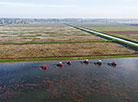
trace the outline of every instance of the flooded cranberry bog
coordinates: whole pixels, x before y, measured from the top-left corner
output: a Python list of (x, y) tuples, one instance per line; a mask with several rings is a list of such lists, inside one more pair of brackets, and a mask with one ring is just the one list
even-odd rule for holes
[[(4, 63), (0, 63), (0, 102), (137, 102), (138, 98), (138, 67), (137, 69), (138, 63), (138, 58), (121, 58), (119, 59), (106, 59), (102, 60), (103, 62), (101, 66), (95, 65), (94, 62), (99, 60), (91, 60), (90, 59), (89, 64), (85, 64), (84, 65), (83, 60), (73, 60), (71, 65), (68, 65), (64, 63), (66, 61), (63, 61), (63, 67), (57, 67), (56, 64), (58, 61), (31, 62)], [(46, 70), (41, 69), (40, 71), (39, 66), (44, 64), (48, 65)], [(110, 66), (112, 65), (108, 64), (115, 60), (117, 62), (117, 66), (116, 67)]]

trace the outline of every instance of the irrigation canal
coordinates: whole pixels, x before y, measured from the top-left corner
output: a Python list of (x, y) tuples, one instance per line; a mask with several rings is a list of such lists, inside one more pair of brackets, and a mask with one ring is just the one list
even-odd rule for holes
[(99, 32), (86, 28), (78, 26), (71, 24), (65, 24), (67, 25), (81, 30), (85, 31), (89, 33), (93, 33), (103, 37), (104, 35), (105, 38), (109, 38), (114, 40), (126, 43), (133, 46), (138, 47), (138, 43), (137, 43), (130, 41), (120, 38), (116, 37), (106, 34)]

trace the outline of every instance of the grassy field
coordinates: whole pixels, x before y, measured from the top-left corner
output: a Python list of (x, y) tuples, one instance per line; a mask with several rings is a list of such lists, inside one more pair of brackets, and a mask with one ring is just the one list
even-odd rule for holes
[(66, 36), (52, 37), (3, 37), (5, 38), (0, 37), (0, 42), (49, 42), (54, 41), (52, 42), (57, 41), (94, 41), (105, 40), (98, 37), (94, 36), (89, 35), (91, 36)]
[(133, 54), (135, 55), (120, 55), (112, 56), (114, 55), (110, 56), (86, 56), (82, 57), (84, 56), (80, 57), (58, 57), (44, 58), (29, 58), (25, 59), (27, 58), (21, 59), (22, 58), (18, 59), (0, 59), (0, 62), (10, 63), (9, 62), (13, 63), (27, 61), (50, 61), (61, 60), (59, 61), (64, 60), (77, 60), (92, 59), (100, 59), (115, 58), (127, 58), (138, 57), (138, 54)]
[(102, 32), (109, 34), (112, 34), (113, 35), (122, 37), (133, 40), (138, 41), (138, 26), (135, 26), (128, 23), (82, 23), (77, 25), (80, 25), (91, 28), (91, 29)]
[[(129, 56), (127, 55), (137, 56), (138, 52), (134, 50), (130, 49), (114, 43), (111, 42), (113, 41), (103, 39), (96, 36), (68, 26), (61, 23), (40, 23), (42, 24), (35, 23), (37, 24), (16, 25), (10, 25), (0, 26), (0, 61), (30, 61), (47, 60), (51, 59), (55, 60), (62, 59), (69, 59), (90, 58), (110, 58), (113, 56)], [(94, 29), (94, 30), (105, 31), (100, 29), (104, 29), (103, 25), (98, 24), (82, 23), (83, 26), (90, 27)], [(113, 26), (117, 27), (117, 24)], [(124, 27), (124, 24), (120, 26)]]
[(12, 58), (16, 59), (21, 58), (35, 58), (52, 57), (73, 57), (90, 56), (104, 56), (119, 55), (123, 55), (138, 54), (136, 51), (128, 49), (124, 47), (117, 44), (112, 43), (108, 42), (100, 43), (101, 42), (96, 43), (98, 42), (94, 43), (82, 43), (64, 44), (42, 44), (20, 45), (0, 45), (0, 58), (3, 59), (8, 59)]
[(0, 26), (0, 42), (40, 42), (57, 41), (84, 41), (99, 40), (103, 40), (103, 39), (96, 37), (88, 33), (84, 32), (80, 30), (75, 29), (60, 23), (43, 23), (39, 24), (35, 24), (19, 25), (10, 25)]

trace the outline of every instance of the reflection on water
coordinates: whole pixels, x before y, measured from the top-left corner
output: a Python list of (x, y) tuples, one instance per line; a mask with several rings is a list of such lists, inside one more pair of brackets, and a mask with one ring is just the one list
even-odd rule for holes
[[(103, 60), (103, 64), (100, 66), (94, 65), (95, 60), (90, 60), (90, 64), (86, 64), (80, 63), (83, 61), (72, 61), (72, 65), (70, 65), (64, 64), (63, 67), (58, 67), (54, 65), (59, 62), (55, 61), (41, 62), (30, 62), (8, 63), (0, 63), (0, 102), (137, 102), (138, 98), (138, 63), (138, 58), (123, 58), (121, 59), (107, 59)], [(39, 66), (44, 64), (47, 64), (48, 67), (47, 70), (42, 70), (44, 69), (38, 70)], [(116, 60), (118, 64), (116, 67), (109, 66), (108, 63), (112, 62), (112, 61)]]

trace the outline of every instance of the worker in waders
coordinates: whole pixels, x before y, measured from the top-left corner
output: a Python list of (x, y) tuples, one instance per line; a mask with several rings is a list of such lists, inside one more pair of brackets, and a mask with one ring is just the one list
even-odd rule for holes
[(102, 60), (97, 61), (99, 62), (94, 62), (94, 64), (98, 65), (102, 65)]
[(84, 62), (86, 64), (90, 63), (89, 62), (87, 58)]
[(47, 65), (45, 64), (42, 65), (44, 66), (40, 66), (39, 69), (43, 69), (46, 70), (47, 69)]
[(62, 64), (64, 63), (60, 62), (56, 65), (62, 67), (64, 65)]
[(116, 60), (115, 62), (114, 60), (111, 64), (112, 66), (116, 66), (117, 64)]
[(67, 61), (67, 64), (70, 65), (71, 65), (71, 60)]

